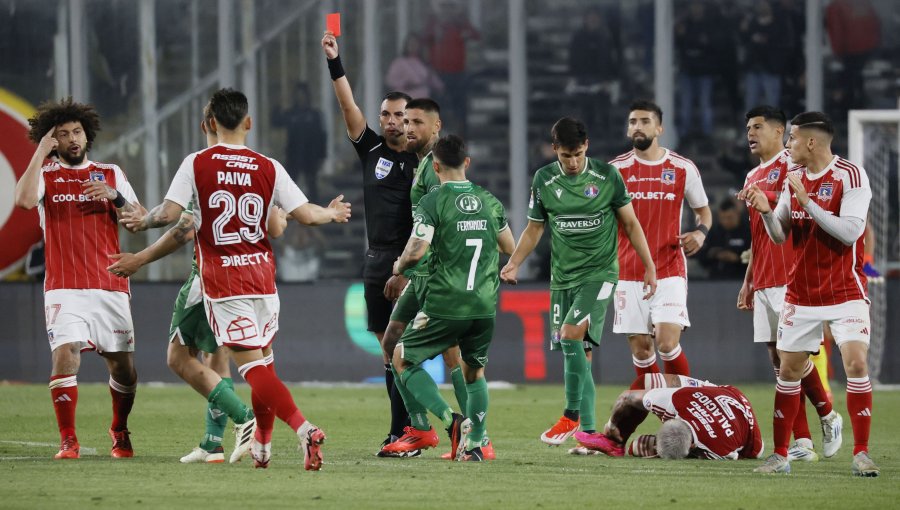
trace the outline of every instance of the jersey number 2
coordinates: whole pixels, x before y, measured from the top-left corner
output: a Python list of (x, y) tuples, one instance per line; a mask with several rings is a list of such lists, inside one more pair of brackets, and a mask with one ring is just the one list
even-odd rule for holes
[[(224, 190), (219, 190), (210, 195), (209, 202), (209, 208), (223, 208), (222, 212), (213, 222), (213, 234), (216, 245), (226, 245), (239, 243), (243, 240), (251, 243), (255, 243), (263, 239), (264, 233), (260, 225), (263, 216), (264, 206), (263, 198), (259, 195), (254, 193), (247, 193), (242, 195), (236, 200), (233, 194)], [(247, 226), (241, 226), (237, 232), (225, 232), (225, 227), (235, 215)]]
[(481, 239), (466, 239), (466, 246), (473, 246), (475, 249), (470, 265), (467, 281), (466, 290), (474, 290), (474, 285), (475, 275), (483, 244)]

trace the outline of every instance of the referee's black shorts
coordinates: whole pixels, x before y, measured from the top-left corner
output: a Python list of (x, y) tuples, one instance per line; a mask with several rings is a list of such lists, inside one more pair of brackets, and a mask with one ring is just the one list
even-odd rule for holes
[(375, 333), (383, 333), (386, 329), (392, 310), (393, 303), (384, 297), (384, 288), (387, 281), (391, 276), (393, 263), (402, 253), (404, 247), (385, 248), (369, 248), (365, 255), (365, 261), (363, 269), (364, 293), (368, 318), (368, 330)]

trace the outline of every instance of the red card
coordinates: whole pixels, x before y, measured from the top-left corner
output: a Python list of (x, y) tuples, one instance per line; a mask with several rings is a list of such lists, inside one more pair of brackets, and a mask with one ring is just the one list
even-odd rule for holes
[(341, 34), (340, 13), (331, 13), (326, 15), (326, 30), (332, 32), (335, 37), (339, 37)]

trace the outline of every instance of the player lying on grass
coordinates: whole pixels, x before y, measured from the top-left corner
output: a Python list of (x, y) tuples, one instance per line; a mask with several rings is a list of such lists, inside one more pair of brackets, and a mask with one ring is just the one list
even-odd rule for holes
[(761, 458), (764, 446), (758, 424), (748, 399), (736, 387), (720, 386), (688, 377), (665, 374), (645, 374), (645, 389), (627, 390), (620, 395), (602, 434), (575, 433), (575, 437), (584, 449), (574, 449), (573, 453), (588, 454), (597, 452), (620, 457), (625, 455), (625, 443), (651, 412), (664, 422), (655, 436), (640, 436), (627, 448), (631, 455), (643, 457), (719, 459)]

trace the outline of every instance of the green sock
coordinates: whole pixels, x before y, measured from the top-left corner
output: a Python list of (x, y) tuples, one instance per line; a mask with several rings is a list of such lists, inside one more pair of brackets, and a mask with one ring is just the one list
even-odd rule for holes
[(560, 343), (564, 354), (564, 373), (566, 404), (566, 410), (581, 412), (581, 408), (584, 376), (587, 362), (582, 340), (566, 339), (561, 339)]
[(240, 425), (253, 418), (253, 410), (244, 404), (234, 391), (232, 378), (223, 378), (208, 395), (208, 407), (206, 417), (206, 434), (200, 447), (209, 451), (220, 446), (228, 418)]
[(582, 396), (580, 412), (580, 424), (583, 431), (596, 431), (596, 422), (595, 409), (596, 393), (592, 373), (592, 366), (590, 361), (585, 358), (585, 371), (582, 388)]
[(468, 408), (467, 406), (468, 396), (467, 385), (463, 375), (461, 366), (458, 366), (450, 371), (451, 380), (453, 385), (455, 396), (461, 412), (466, 413)]
[(489, 399), (488, 387), (485, 378), (478, 378), (475, 382), (466, 385), (468, 396), (468, 403), (467, 416), (472, 420), (472, 428), (467, 438), (466, 450), (470, 450), (476, 447), (480, 447), (485, 434)]
[(427, 417), (427, 411), (423, 405), (413, 396), (403, 383), (392, 364), (391, 369), (394, 375), (394, 381), (403, 400), (405, 407), (410, 418), (411, 425), (418, 430), (428, 431), (431, 427)]
[(407, 368), (401, 375), (402, 382), (415, 399), (435, 415), (440, 418), (446, 428), (452, 424), (452, 410), (448, 403), (443, 399), (439, 392), (437, 385), (431, 377), (420, 365)]

